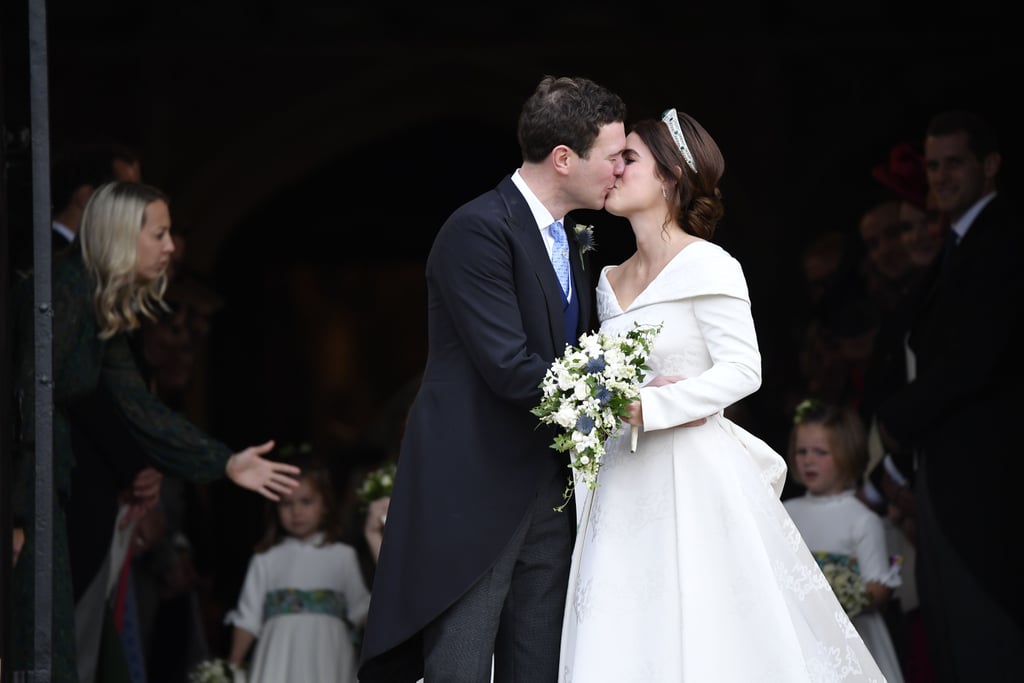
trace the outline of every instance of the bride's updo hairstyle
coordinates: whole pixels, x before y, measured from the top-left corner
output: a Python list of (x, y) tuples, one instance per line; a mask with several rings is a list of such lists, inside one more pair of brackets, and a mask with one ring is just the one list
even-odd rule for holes
[(659, 175), (665, 182), (670, 219), (674, 216), (686, 232), (704, 239), (711, 239), (724, 213), (724, 206), (718, 184), (724, 172), (724, 159), (715, 141), (697, 121), (687, 114), (671, 109), (666, 111), (661, 120), (649, 119), (637, 122), (632, 129), (644, 142), (651, 152), (656, 163)]

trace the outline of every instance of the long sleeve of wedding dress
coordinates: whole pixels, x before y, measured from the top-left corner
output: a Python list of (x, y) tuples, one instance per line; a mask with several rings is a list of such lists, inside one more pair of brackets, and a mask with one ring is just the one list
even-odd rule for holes
[[(749, 303), (741, 299), (727, 295), (708, 295), (692, 299), (689, 304), (703, 339), (711, 366), (699, 374), (666, 386), (642, 388), (641, 393), (645, 431), (669, 428), (720, 412), (737, 401), (753, 393), (761, 386), (761, 360)], [(676, 366), (670, 358), (660, 358), (662, 368)]]

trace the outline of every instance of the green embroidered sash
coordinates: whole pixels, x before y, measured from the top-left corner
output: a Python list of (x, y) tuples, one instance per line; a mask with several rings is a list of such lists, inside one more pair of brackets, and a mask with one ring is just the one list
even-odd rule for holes
[(264, 621), (276, 616), (291, 614), (322, 614), (335, 617), (344, 620), (347, 608), (345, 597), (342, 593), (326, 589), (301, 590), (297, 589), (283, 589), (268, 592), (265, 597), (263, 609), (263, 617)]

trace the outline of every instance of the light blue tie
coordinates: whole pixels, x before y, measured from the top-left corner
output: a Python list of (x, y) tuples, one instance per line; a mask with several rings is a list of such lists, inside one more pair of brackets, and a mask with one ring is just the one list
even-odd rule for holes
[(569, 248), (563, 225), (561, 221), (556, 221), (549, 226), (549, 230), (554, 240), (554, 245), (552, 251), (552, 262), (564, 294), (568, 297), (570, 289), (570, 277)]

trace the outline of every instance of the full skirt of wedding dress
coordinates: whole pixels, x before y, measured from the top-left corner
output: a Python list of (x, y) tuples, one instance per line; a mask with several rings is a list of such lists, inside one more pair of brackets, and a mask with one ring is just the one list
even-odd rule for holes
[(785, 463), (767, 445), (719, 414), (702, 426), (640, 433), (638, 451), (630, 454), (628, 429), (610, 441), (596, 490), (577, 487), (581, 507), (579, 535), (574, 554), (562, 641), (560, 683), (707, 683), (783, 683), (884, 680), (769, 482), (777, 478)]

